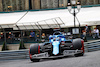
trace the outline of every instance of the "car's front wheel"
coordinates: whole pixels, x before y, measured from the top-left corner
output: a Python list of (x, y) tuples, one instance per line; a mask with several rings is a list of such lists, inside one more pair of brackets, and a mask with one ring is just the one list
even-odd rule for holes
[(32, 55), (37, 54), (41, 53), (40, 52), (40, 48), (39, 44), (34, 44), (30, 46), (29, 54), (30, 58), (31, 61), (34, 62), (39, 62), (41, 60), (39, 59), (32, 59)]

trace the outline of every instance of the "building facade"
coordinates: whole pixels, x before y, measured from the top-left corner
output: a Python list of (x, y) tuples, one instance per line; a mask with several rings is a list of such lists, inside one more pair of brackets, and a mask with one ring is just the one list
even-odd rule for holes
[[(0, 12), (5, 12), (14, 11), (27, 10), (32, 10), (41, 9), (45, 9), (56, 8), (67, 7), (67, 0), (0, 0)], [(84, 5), (93, 5), (100, 4), (100, 0), (81, 0), (81, 4)]]

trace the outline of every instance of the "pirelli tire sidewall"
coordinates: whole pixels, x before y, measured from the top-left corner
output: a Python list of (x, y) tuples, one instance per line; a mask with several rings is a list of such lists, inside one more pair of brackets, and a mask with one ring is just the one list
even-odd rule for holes
[(72, 49), (76, 50), (77, 49), (81, 50), (82, 46), (82, 42), (80, 41), (83, 39), (74, 39), (72, 43), (73, 43), (73, 48)]
[(39, 44), (34, 44), (30, 45), (29, 56), (30, 54), (30, 60), (34, 62), (39, 62), (41, 60), (39, 59), (32, 59), (32, 55), (37, 54), (41, 53), (40, 52), (40, 48)]
[(30, 53), (31, 55), (38, 54), (38, 52), (39, 44), (33, 44), (31, 45), (30, 46)]

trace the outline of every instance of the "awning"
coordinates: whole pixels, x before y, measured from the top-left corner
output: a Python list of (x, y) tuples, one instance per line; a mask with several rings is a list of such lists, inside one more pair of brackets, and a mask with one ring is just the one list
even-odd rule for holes
[[(50, 19), (53, 20), (51, 18), (57, 19), (55, 18), (58, 17), (62, 20), (57, 22), (59, 23), (60, 21), (62, 23), (63, 21), (64, 25), (62, 24), (59, 25), (63, 28), (64, 27), (74, 27), (74, 19), (73, 15), (68, 12), (68, 9), (62, 9), (60, 10), (56, 10), (42, 11), (35, 12), (29, 11), (27, 15), (23, 18), (22, 17), (21, 21), (18, 22), (17, 25), (20, 26), (21, 29), (23, 27), (19, 24), (23, 24), (24, 26), (23, 26), (25, 30), (25, 26), (27, 29), (29, 29), (33, 27), (31, 26), (36, 27), (34, 23), (38, 23), (37, 22), (44, 28), (49, 28), (47, 24), (44, 22), (49, 20), (46, 19)], [(76, 15), (77, 17), (76, 22), (75, 23), (78, 28), (80, 22), (81, 27), (82, 26), (89, 25), (87, 26), (96, 25), (100, 25), (100, 12), (99, 14), (100, 10), (100, 7), (93, 7), (89, 8), (82, 8), (80, 12)], [(54, 27), (52, 26), (56, 24), (52, 21), (48, 21), (50, 22), (46, 22), (50, 25), (51, 23), (52, 27), (53, 29)], [(40, 21), (43, 20), (45, 21)]]
[[(59, 9), (61, 10), (56, 10), (40, 11), (27, 11), (29, 12), (25, 15), (26, 12), (10, 13), (0, 14), (0, 22), (1, 22), (0, 24), (3, 28), (8, 27), (12, 27), (12, 26), (8, 26), (8, 25), (12, 24), (10, 25), (14, 25), (13, 26), (13, 29), (17, 30), (18, 28), (17, 29), (16, 24), (20, 29), (24, 30), (22, 29), (43, 29), (52, 28), (57, 27), (55, 28), (59, 27), (63, 27), (61, 28), (68, 27), (74, 27), (74, 19), (73, 15), (68, 12), (68, 9)], [(91, 7), (87, 8), (81, 8), (80, 12), (76, 15), (78, 19), (77, 21), (77, 18), (75, 23), (78, 28), (80, 22), (81, 27), (82, 26), (89, 25), (87, 26), (96, 25), (100, 25), (100, 7)], [(7, 26), (4, 27), (3, 25), (7, 25)], [(24, 16), (23, 17), (23, 18), (20, 17)], [(78, 21), (79, 19), (79, 23)]]
[(25, 12), (18, 12), (14, 13), (0, 13), (0, 28), (13, 28), (13, 25), (17, 23), (18, 19), (19, 21), (21, 17), (25, 14), (27, 13)]
[[(61, 25), (64, 25), (64, 22), (60, 19), (60, 17), (52, 18), (51, 19), (46, 19), (46, 20), (38, 21), (38, 22), (26, 22), (26, 23), (17, 23), (17, 26), (16, 25), (14, 25), (14, 30), (18, 30), (19, 29), (19, 30), (26, 30), (26, 29), (49, 29), (49, 28), (60, 28), (61, 27)], [(18, 27), (17, 27), (18, 26)]]

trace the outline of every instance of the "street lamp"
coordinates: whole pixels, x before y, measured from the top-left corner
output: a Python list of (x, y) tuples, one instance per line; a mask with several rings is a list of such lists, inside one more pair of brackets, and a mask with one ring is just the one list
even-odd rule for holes
[(76, 15), (80, 10), (81, 9), (81, 5), (80, 0), (68, 0), (68, 6), (67, 4), (68, 8), (67, 6), (69, 13), (71, 13), (74, 17), (74, 27), (76, 27), (75, 23), (75, 19)]
[[(74, 17), (74, 29), (76, 27), (75, 23), (75, 19), (76, 15), (80, 10), (81, 9), (81, 5), (80, 0), (68, 0), (68, 5), (67, 6), (69, 13), (71, 13)], [(80, 29), (80, 22), (79, 24), (79, 31)], [(81, 33), (78, 34), (81, 36)], [(75, 30), (76, 32), (76, 29)]]

